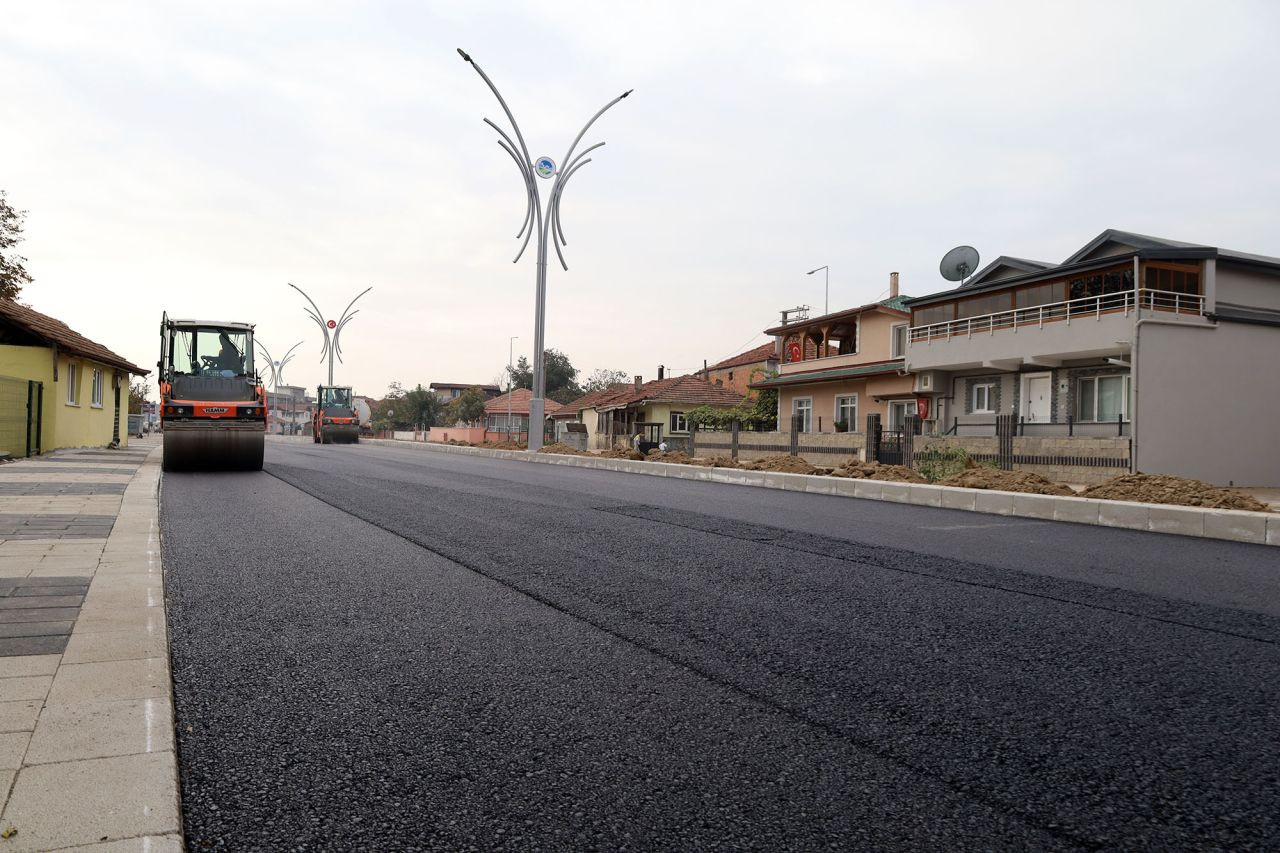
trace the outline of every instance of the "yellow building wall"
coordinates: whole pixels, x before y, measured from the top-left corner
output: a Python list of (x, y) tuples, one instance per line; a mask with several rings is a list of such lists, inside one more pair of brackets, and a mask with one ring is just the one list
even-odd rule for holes
[[(61, 448), (105, 447), (112, 441), (115, 415), (114, 384), (117, 369), (88, 359), (59, 355), (57, 381), (53, 374), (53, 350), (47, 347), (0, 345), (0, 375), (43, 382), (43, 393), (41, 443), (43, 452)], [(127, 447), (128, 374), (121, 374), (120, 446)], [(68, 405), (68, 365), (73, 362), (78, 365), (79, 405)], [(92, 406), (92, 373), (95, 368), (103, 371), (102, 405), (98, 407)]]

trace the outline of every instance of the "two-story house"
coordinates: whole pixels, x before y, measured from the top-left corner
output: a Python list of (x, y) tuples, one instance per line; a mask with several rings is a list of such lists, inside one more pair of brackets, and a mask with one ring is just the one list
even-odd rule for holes
[(697, 375), (711, 383), (744, 396), (754, 393), (750, 387), (750, 383), (767, 377), (778, 370), (779, 364), (776, 340), (768, 342), (704, 368)]
[(892, 273), (889, 299), (812, 318), (784, 316), (784, 323), (764, 331), (774, 336), (780, 357), (777, 376), (753, 380), (751, 389), (777, 388), (779, 395), (778, 430), (789, 433), (793, 416), (798, 417), (801, 432), (863, 431), (867, 414), (877, 413), (888, 429), (901, 429), (907, 415), (917, 413), (918, 405), (911, 378), (905, 374), (904, 360), (910, 316), (898, 291), (898, 273)]
[(917, 394), (930, 399), (930, 430), (940, 434), (991, 434), (996, 414), (1014, 414), (1024, 435), (1130, 436), (1132, 468), (1141, 472), (1178, 474), (1224, 484), (1280, 485), (1280, 455), (1275, 448), (1276, 424), (1280, 417), (1280, 259), (1107, 229), (1058, 265), (1001, 256), (956, 289), (907, 300), (912, 319), (905, 359)]

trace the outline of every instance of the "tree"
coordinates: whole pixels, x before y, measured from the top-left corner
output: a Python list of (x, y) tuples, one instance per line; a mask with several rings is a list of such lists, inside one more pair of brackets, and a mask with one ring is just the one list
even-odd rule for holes
[(590, 374), (582, 387), (583, 394), (606, 389), (614, 385), (628, 383), (630, 378), (626, 371), (620, 370), (597, 369)]
[(136, 379), (131, 381), (129, 389), (128, 408), (128, 413), (133, 414), (140, 414), (142, 411), (142, 405), (146, 400), (149, 393), (149, 384), (142, 379)]
[[(574, 368), (567, 355), (555, 349), (544, 350), (544, 361), (546, 388), (546, 397), (561, 403), (566, 403), (581, 396), (583, 392), (577, 383), (578, 370)], [(532, 389), (533, 381), (531, 365), (527, 357), (521, 356), (516, 365), (508, 368), (507, 372), (512, 388)]]
[(418, 429), (432, 427), (441, 422), (444, 408), (436, 393), (418, 384), (414, 389), (406, 391), (399, 382), (391, 382), (388, 388), (387, 394), (373, 406), (372, 418), (376, 429)]
[(446, 410), (448, 417), (454, 422), (473, 424), (484, 419), (486, 397), (482, 389), (473, 387), (463, 392), (450, 403)]
[(728, 429), (735, 419), (745, 429), (761, 431), (771, 431), (777, 428), (777, 410), (778, 394), (777, 389), (769, 388), (761, 391), (755, 399), (748, 398), (738, 406), (729, 409), (702, 405), (684, 413), (689, 424), (697, 424), (700, 428), (721, 430)]
[(23, 265), (27, 259), (10, 250), (23, 239), (23, 223), (27, 211), (18, 211), (11, 207), (6, 200), (4, 191), (0, 189), (0, 299), (16, 299), (24, 284), (30, 284), (33, 280)]

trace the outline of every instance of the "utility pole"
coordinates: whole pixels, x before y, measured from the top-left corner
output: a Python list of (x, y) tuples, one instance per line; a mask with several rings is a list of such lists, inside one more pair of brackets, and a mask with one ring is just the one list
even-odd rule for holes
[(342, 361), (339, 339), (341, 331), (359, 310), (351, 311), (352, 307), (358, 299), (370, 291), (372, 287), (367, 288), (352, 299), (338, 320), (324, 320), (321, 312), (309, 295), (290, 282), (289, 285), (303, 295), (311, 307), (303, 309), (319, 326), (324, 336), (321, 355), (321, 362), (328, 356), (328, 385), (334, 385), (334, 356), (337, 356), (338, 361)]
[[(562, 267), (567, 270), (561, 247), (567, 244), (560, 219), (560, 201), (566, 183), (577, 170), (592, 161), (585, 155), (605, 144), (601, 142), (587, 147), (574, 158), (574, 151), (586, 132), (602, 114), (630, 94), (631, 89), (610, 101), (591, 118), (574, 139), (559, 167), (547, 156), (531, 157), (514, 116), (494, 84), (481, 68), (465, 51), (458, 49), (459, 55), (475, 69), (498, 100), (515, 134), (515, 139), (487, 117), (483, 120), (502, 137), (497, 143), (512, 158), (520, 172), (526, 190), (527, 202), (523, 223), (516, 237), (525, 239), (513, 262), (518, 262), (537, 227), (537, 252), (532, 395), (529, 414), (530, 421), (528, 451), (535, 452), (541, 447), (545, 407), (545, 366), (544, 349), (545, 303), (548, 231)], [(553, 180), (544, 212), (536, 178)]]
[(513, 369), (513, 342), (520, 336), (510, 336), (509, 341), (509, 353), (507, 382), (508, 386), (507, 439), (509, 443), (511, 440), (512, 414), (512, 401), (513, 381), (512, 377)]
[(829, 313), (829, 267), (825, 265), (807, 272), (806, 275), (811, 275), (819, 271), (824, 271), (824, 315)]

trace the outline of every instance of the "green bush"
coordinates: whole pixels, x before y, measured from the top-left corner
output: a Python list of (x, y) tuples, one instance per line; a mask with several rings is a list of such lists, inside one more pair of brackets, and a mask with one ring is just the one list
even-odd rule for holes
[(973, 465), (970, 455), (964, 449), (956, 447), (943, 447), (926, 450), (915, 455), (916, 470), (930, 482), (937, 482), (960, 472)]

